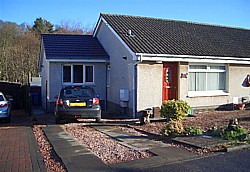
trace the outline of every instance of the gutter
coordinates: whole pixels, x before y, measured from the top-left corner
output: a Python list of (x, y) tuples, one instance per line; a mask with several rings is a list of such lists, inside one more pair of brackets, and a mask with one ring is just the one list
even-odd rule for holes
[(141, 56), (142, 60), (153, 61), (171, 61), (190, 62), (195, 62), (214, 63), (228, 63), (245, 64), (250, 64), (250, 58), (229, 57), (210, 56), (203, 56), (185, 55), (180, 55), (162, 54), (156, 54), (140, 53), (136, 53), (137, 56)]
[(137, 105), (137, 101), (136, 103), (137, 99), (137, 95), (136, 91), (137, 83), (137, 76), (136, 78), (137, 74), (137, 65), (142, 62), (142, 56), (140, 55), (138, 56), (136, 57), (138, 57), (138, 61), (133, 64), (133, 118), (137, 117), (136, 116), (136, 113), (137, 109), (136, 111)]

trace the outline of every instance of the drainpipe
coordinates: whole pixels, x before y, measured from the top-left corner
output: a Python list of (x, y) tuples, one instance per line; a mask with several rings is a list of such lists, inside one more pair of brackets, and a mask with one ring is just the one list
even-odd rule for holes
[(133, 118), (137, 117), (136, 116), (136, 112), (137, 102), (136, 103), (137, 99), (136, 89), (137, 83), (137, 71), (136, 69), (138, 64), (142, 62), (142, 55), (138, 56), (138, 58), (139, 60), (135, 63), (133, 65)]

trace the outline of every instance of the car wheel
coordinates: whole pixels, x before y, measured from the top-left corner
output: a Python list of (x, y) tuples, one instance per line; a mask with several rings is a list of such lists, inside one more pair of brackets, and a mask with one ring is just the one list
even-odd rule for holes
[(6, 123), (10, 123), (11, 121), (11, 117), (9, 117), (6, 119)]
[(97, 117), (96, 120), (96, 122), (100, 123), (101, 121), (101, 117)]
[(61, 118), (57, 117), (55, 117), (55, 123), (57, 124), (61, 124)]

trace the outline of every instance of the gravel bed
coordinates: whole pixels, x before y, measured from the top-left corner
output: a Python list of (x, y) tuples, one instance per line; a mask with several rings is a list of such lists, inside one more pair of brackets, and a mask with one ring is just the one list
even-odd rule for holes
[[(73, 123), (69, 124), (62, 125), (63, 129), (68, 132), (87, 148), (97, 155), (101, 160), (107, 164), (133, 160), (143, 158), (147, 158), (153, 156), (150, 152), (139, 152), (126, 147), (122, 145), (117, 141), (98, 131), (92, 128), (87, 126), (83, 126), (80, 124)], [(238, 118), (241, 126), (242, 126), (250, 131), (250, 110), (244, 110), (242, 111), (238, 110), (233, 111), (205, 111), (201, 113), (196, 113), (191, 117), (186, 117), (183, 121), (183, 126), (194, 126), (199, 127), (204, 131), (214, 126), (218, 128), (226, 126), (228, 123), (229, 119)], [(199, 155), (205, 155), (213, 152), (215, 149), (208, 148), (202, 149), (198, 149), (194, 147), (174, 142), (168, 139), (163, 138), (160, 134), (161, 130), (166, 124), (166, 122), (154, 122), (144, 125), (129, 125), (129, 127), (119, 126), (114, 126), (121, 130), (137, 136), (143, 136), (153, 140), (158, 141), (178, 147), (182, 148)], [(44, 157), (44, 161), (48, 171), (67, 171), (60, 159), (56, 154), (47, 139), (42, 130), (47, 125), (34, 125), (33, 130), (39, 146), (40, 151)], [(52, 117), (43, 116), (45, 119), (39, 119), (40, 117), (36, 120), (39, 122), (43, 121), (42, 124), (48, 124), (48, 119)], [(27, 120), (22, 118), (22, 121), (33, 121), (31, 120)], [(20, 124), (19, 117), (17, 123), (19, 126)], [(114, 122), (116, 121), (111, 120), (110, 123)], [(117, 120), (118, 122), (121, 120)]]
[(42, 129), (44, 127), (46, 127), (46, 125), (34, 125), (33, 130), (33, 132), (37, 141), (40, 152), (42, 154), (47, 171), (52, 172), (67, 172), (67, 170), (60, 158), (59, 158), (51, 145), (47, 139)]
[(88, 126), (82, 126), (78, 124), (67, 124), (62, 126), (63, 129), (69, 133), (75, 138), (79, 141), (79, 143), (83, 145), (101, 159), (104, 163), (109, 164), (127, 161), (139, 159), (144, 158), (148, 158), (153, 156), (154, 155), (148, 152), (134, 150), (123, 145), (122, 145), (117, 141), (111, 138), (105, 134), (98, 131)]

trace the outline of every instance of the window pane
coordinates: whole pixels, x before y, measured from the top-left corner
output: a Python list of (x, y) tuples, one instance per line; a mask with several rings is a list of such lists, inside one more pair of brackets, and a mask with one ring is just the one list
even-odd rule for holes
[(0, 101), (4, 101), (4, 99), (2, 95), (0, 95)]
[(195, 91), (195, 73), (189, 73), (189, 91)]
[(206, 89), (206, 73), (199, 73), (197, 72), (195, 77), (196, 81), (196, 91), (205, 91)]
[(83, 83), (83, 66), (81, 65), (74, 65), (73, 68), (73, 82), (76, 83)]
[(207, 83), (208, 87), (207, 85), (208, 90), (225, 90), (226, 77), (225, 73), (208, 73), (208, 85)]
[(189, 81), (189, 91), (205, 91), (206, 89), (206, 73), (202, 72), (190, 72)]
[(63, 82), (71, 82), (71, 66), (63, 66)]
[(190, 64), (189, 69), (207, 69), (207, 66), (205, 65), (191, 65)]
[(64, 90), (63, 95), (63, 96), (68, 98), (71, 97), (71, 98), (74, 97), (83, 97), (85, 98), (93, 96), (93, 94), (91, 90), (89, 89), (81, 88), (83, 89), (68, 89)]
[(85, 69), (85, 82), (93, 82), (94, 78), (93, 80), (93, 66), (86, 66)]
[(217, 70), (225, 70), (225, 66), (210, 66), (210, 69)]

